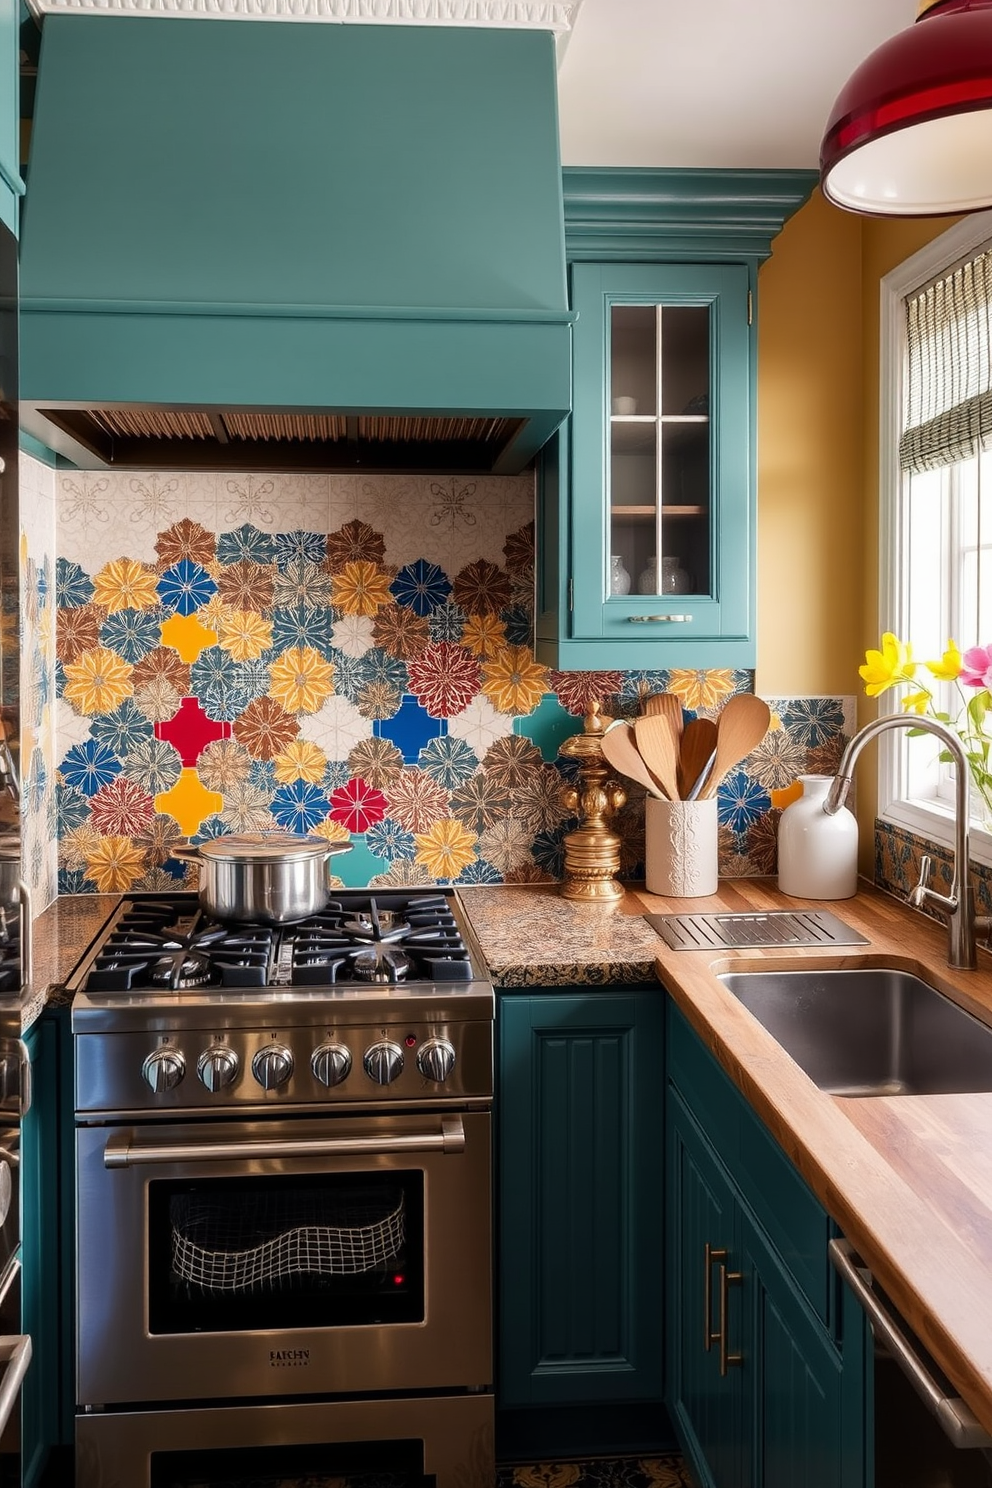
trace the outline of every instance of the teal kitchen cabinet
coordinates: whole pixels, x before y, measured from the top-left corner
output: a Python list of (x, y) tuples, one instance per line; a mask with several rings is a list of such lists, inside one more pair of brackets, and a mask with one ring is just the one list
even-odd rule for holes
[(755, 571), (757, 330), (755, 316), (758, 264), (771, 253), (771, 239), (808, 195), (815, 177), (800, 171), (564, 170), (565, 242), (573, 312), (573, 395), (571, 420), (544, 451), (538, 478), (538, 581), (536, 653), (541, 662), (563, 669), (753, 667), (755, 660)]
[(64, 1223), (71, 1236), (72, 1210), (60, 1190), (65, 1167), (64, 1135), (60, 1133), (61, 1085), (66, 1078), (68, 1041), (67, 1012), (43, 1013), (24, 1037), (31, 1068), (31, 1100), (21, 1128), (22, 1163), (21, 1214), (22, 1252), (22, 1324), (32, 1339), (32, 1359), (21, 1391), (21, 1469), (24, 1488), (32, 1488), (39, 1482), (52, 1449), (64, 1437), (62, 1415), (65, 1405), (65, 1369), (71, 1365), (71, 1337), (67, 1333), (64, 1307), (66, 1251), (71, 1251), (60, 1231)]
[[(542, 1406), (535, 1419), (545, 1423), (555, 1408), (604, 1406), (618, 1422), (622, 1406), (647, 1403), (670, 1441), (662, 1407), (663, 1081), (664, 994), (657, 988), (640, 990), (567, 988), (535, 993), (500, 993), (498, 1006), (497, 1165), (498, 1233), (497, 1237), (498, 1313), (497, 1403), (499, 1410)], [(583, 1450), (613, 1450), (616, 1442), (583, 1442)], [(548, 1437), (534, 1441), (534, 1450), (556, 1449)]]
[(668, 1300), (666, 1336), (668, 1403), (674, 1426), (700, 1484), (714, 1488), (856, 1488), (867, 1483), (869, 1329), (853, 1298), (834, 1277), (828, 1264), (829, 1219), (800, 1176), (672, 1004), (668, 1024), (666, 1285)]
[(19, 0), (0, 0), (0, 221), (16, 235), (18, 231), (20, 202), (25, 188), (20, 173), (19, 69), (20, 65), (19, 31), (21, 12)]

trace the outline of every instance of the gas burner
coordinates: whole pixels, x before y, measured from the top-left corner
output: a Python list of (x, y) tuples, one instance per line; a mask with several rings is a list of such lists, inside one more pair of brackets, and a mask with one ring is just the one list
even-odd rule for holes
[(401, 912), (380, 908), (373, 899), (367, 911), (360, 911), (340, 924), (340, 931), (357, 939), (381, 942), (400, 940), (411, 931), (411, 924)]
[(349, 958), (356, 976), (364, 981), (383, 984), (405, 981), (413, 963), (411, 957), (400, 947), (376, 942), (353, 953)]
[(206, 986), (212, 981), (211, 958), (202, 951), (180, 948), (172, 954), (165, 955), (154, 962), (149, 971), (149, 980), (154, 987), (186, 990)]

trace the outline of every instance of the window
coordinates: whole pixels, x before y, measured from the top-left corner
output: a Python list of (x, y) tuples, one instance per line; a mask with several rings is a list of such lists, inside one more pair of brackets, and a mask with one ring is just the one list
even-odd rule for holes
[[(963, 648), (992, 642), (992, 212), (967, 218), (897, 268), (882, 281), (880, 467), (882, 501), (880, 539), (880, 630), (892, 630), (912, 644), (917, 659), (940, 657), (950, 636)], [(913, 739), (899, 729), (880, 742), (879, 812), (884, 818), (932, 840), (951, 841), (952, 767), (938, 764), (932, 739)], [(985, 824), (972, 791), (975, 858), (992, 864), (992, 830)], [(945, 708), (956, 715), (962, 703), (955, 687), (947, 685)], [(885, 694), (880, 711), (895, 711), (899, 701)]]

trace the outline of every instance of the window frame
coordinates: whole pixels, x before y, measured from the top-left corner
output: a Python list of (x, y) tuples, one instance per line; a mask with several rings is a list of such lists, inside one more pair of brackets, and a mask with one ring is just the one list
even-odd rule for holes
[[(898, 453), (904, 403), (904, 300), (969, 255), (992, 243), (992, 210), (968, 216), (907, 258), (881, 279), (879, 335), (879, 635), (889, 628), (901, 637), (908, 636), (908, 610), (902, 578), (907, 562), (906, 514), (901, 501), (902, 479)], [(949, 803), (910, 797), (907, 732), (891, 729), (878, 740), (878, 817), (887, 823), (950, 848), (953, 843), (953, 813)], [(971, 826), (971, 857), (979, 863), (992, 865), (992, 834), (973, 819)], [(882, 696), (878, 714), (892, 711)]]

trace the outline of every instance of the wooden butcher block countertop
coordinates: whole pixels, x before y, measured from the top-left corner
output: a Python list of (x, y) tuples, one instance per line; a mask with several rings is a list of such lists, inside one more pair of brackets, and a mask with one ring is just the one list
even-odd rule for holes
[[(878, 1279), (893, 1302), (985, 1426), (992, 1433), (992, 1094), (837, 1098), (820, 1091), (771, 1036), (717, 979), (716, 973), (759, 964), (772, 968), (893, 966), (921, 976), (982, 1020), (992, 1023), (992, 955), (981, 949), (976, 972), (953, 971), (946, 965), (947, 933), (942, 926), (863, 882), (856, 897), (822, 906), (780, 895), (772, 879), (725, 880), (713, 898), (668, 901), (633, 887), (614, 910), (565, 901), (552, 889), (493, 889), (483, 901), (468, 892), (464, 897), (499, 986), (526, 985), (524, 959), (575, 970), (584, 943), (596, 969), (578, 980), (601, 984), (622, 979), (609, 973), (617, 964), (642, 965), (644, 913), (689, 913), (826, 907), (870, 941), (858, 947), (674, 951), (658, 936), (653, 947), (657, 974), (696, 1031), (750, 1102)], [(499, 916), (489, 910), (489, 894), (500, 896)], [(541, 946), (542, 925), (558, 944)]]

